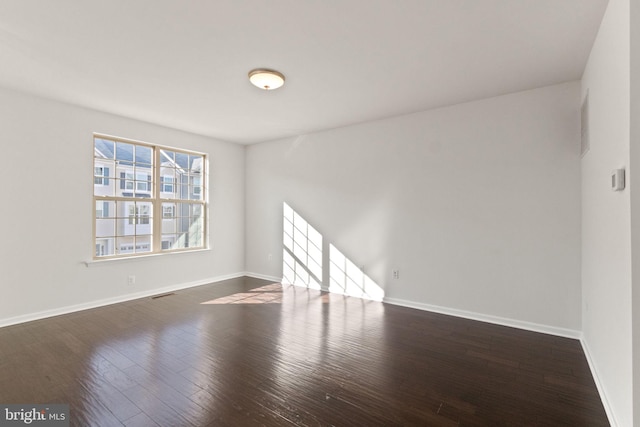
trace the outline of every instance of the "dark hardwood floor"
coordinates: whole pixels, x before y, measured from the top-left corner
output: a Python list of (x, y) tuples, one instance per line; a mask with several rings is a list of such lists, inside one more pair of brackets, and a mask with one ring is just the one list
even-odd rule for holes
[(278, 426), (297, 425), (324, 426), (609, 426), (579, 341), (383, 304), (245, 278), (179, 291), (164, 297), (142, 299), (0, 329), (0, 403), (69, 403), (72, 426)]

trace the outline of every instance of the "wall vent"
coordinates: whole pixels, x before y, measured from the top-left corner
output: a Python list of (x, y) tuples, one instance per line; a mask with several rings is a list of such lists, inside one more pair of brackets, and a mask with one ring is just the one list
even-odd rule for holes
[(176, 294), (172, 292), (173, 293), (167, 293), (154, 296), (151, 297), (151, 299), (155, 299), (162, 298), (174, 295)]

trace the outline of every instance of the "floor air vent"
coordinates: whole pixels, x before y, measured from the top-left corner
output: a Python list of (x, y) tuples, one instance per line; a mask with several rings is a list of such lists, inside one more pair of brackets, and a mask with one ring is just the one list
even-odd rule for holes
[(175, 293), (171, 292), (173, 293), (159, 294), (161, 295), (152, 296), (151, 299), (157, 299), (170, 296), (173, 295), (175, 295)]

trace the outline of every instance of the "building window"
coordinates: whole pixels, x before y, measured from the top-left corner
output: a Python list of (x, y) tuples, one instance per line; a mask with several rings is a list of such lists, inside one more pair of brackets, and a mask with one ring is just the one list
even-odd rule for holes
[(96, 257), (105, 256), (106, 253), (105, 244), (104, 242), (97, 242), (96, 245)]
[(175, 215), (175, 204), (163, 204), (163, 218), (173, 218)]
[(109, 184), (109, 168), (107, 167), (94, 167), (94, 185), (108, 186)]
[(174, 188), (174, 177), (170, 176), (161, 176), (161, 192), (166, 193), (172, 193), (175, 191)]
[(150, 204), (130, 204), (129, 207), (129, 216), (128, 214), (129, 225), (140, 225), (138, 224), (148, 225), (150, 218)]
[(205, 172), (206, 158), (204, 154), (167, 148), (154, 145), (94, 134), (94, 236), (95, 258), (116, 257), (204, 248), (206, 243), (205, 234), (207, 204), (205, 198)]
[(200, 197), (201, 191), (201, 185), (200, 176), (191, 176), (190, 179), (190, 185), (192, 197), (196, 199)]

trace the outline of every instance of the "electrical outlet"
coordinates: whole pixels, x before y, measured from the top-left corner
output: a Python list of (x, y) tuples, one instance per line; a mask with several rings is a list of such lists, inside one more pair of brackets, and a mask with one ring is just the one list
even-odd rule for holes
[(393, 278), (395, 279), (399, 279), (399, 271), (398, 269), (394, 269), (392, 272)]
[(128, 285), (135, 285), (136, 280), (136, 276), (134, 275), (129, 275), (128, 278)]
[(274, 256), (270, 253), (269, 252), (267, 259), (268, 257), (268, 261), (272, 261), (273, 257)]

